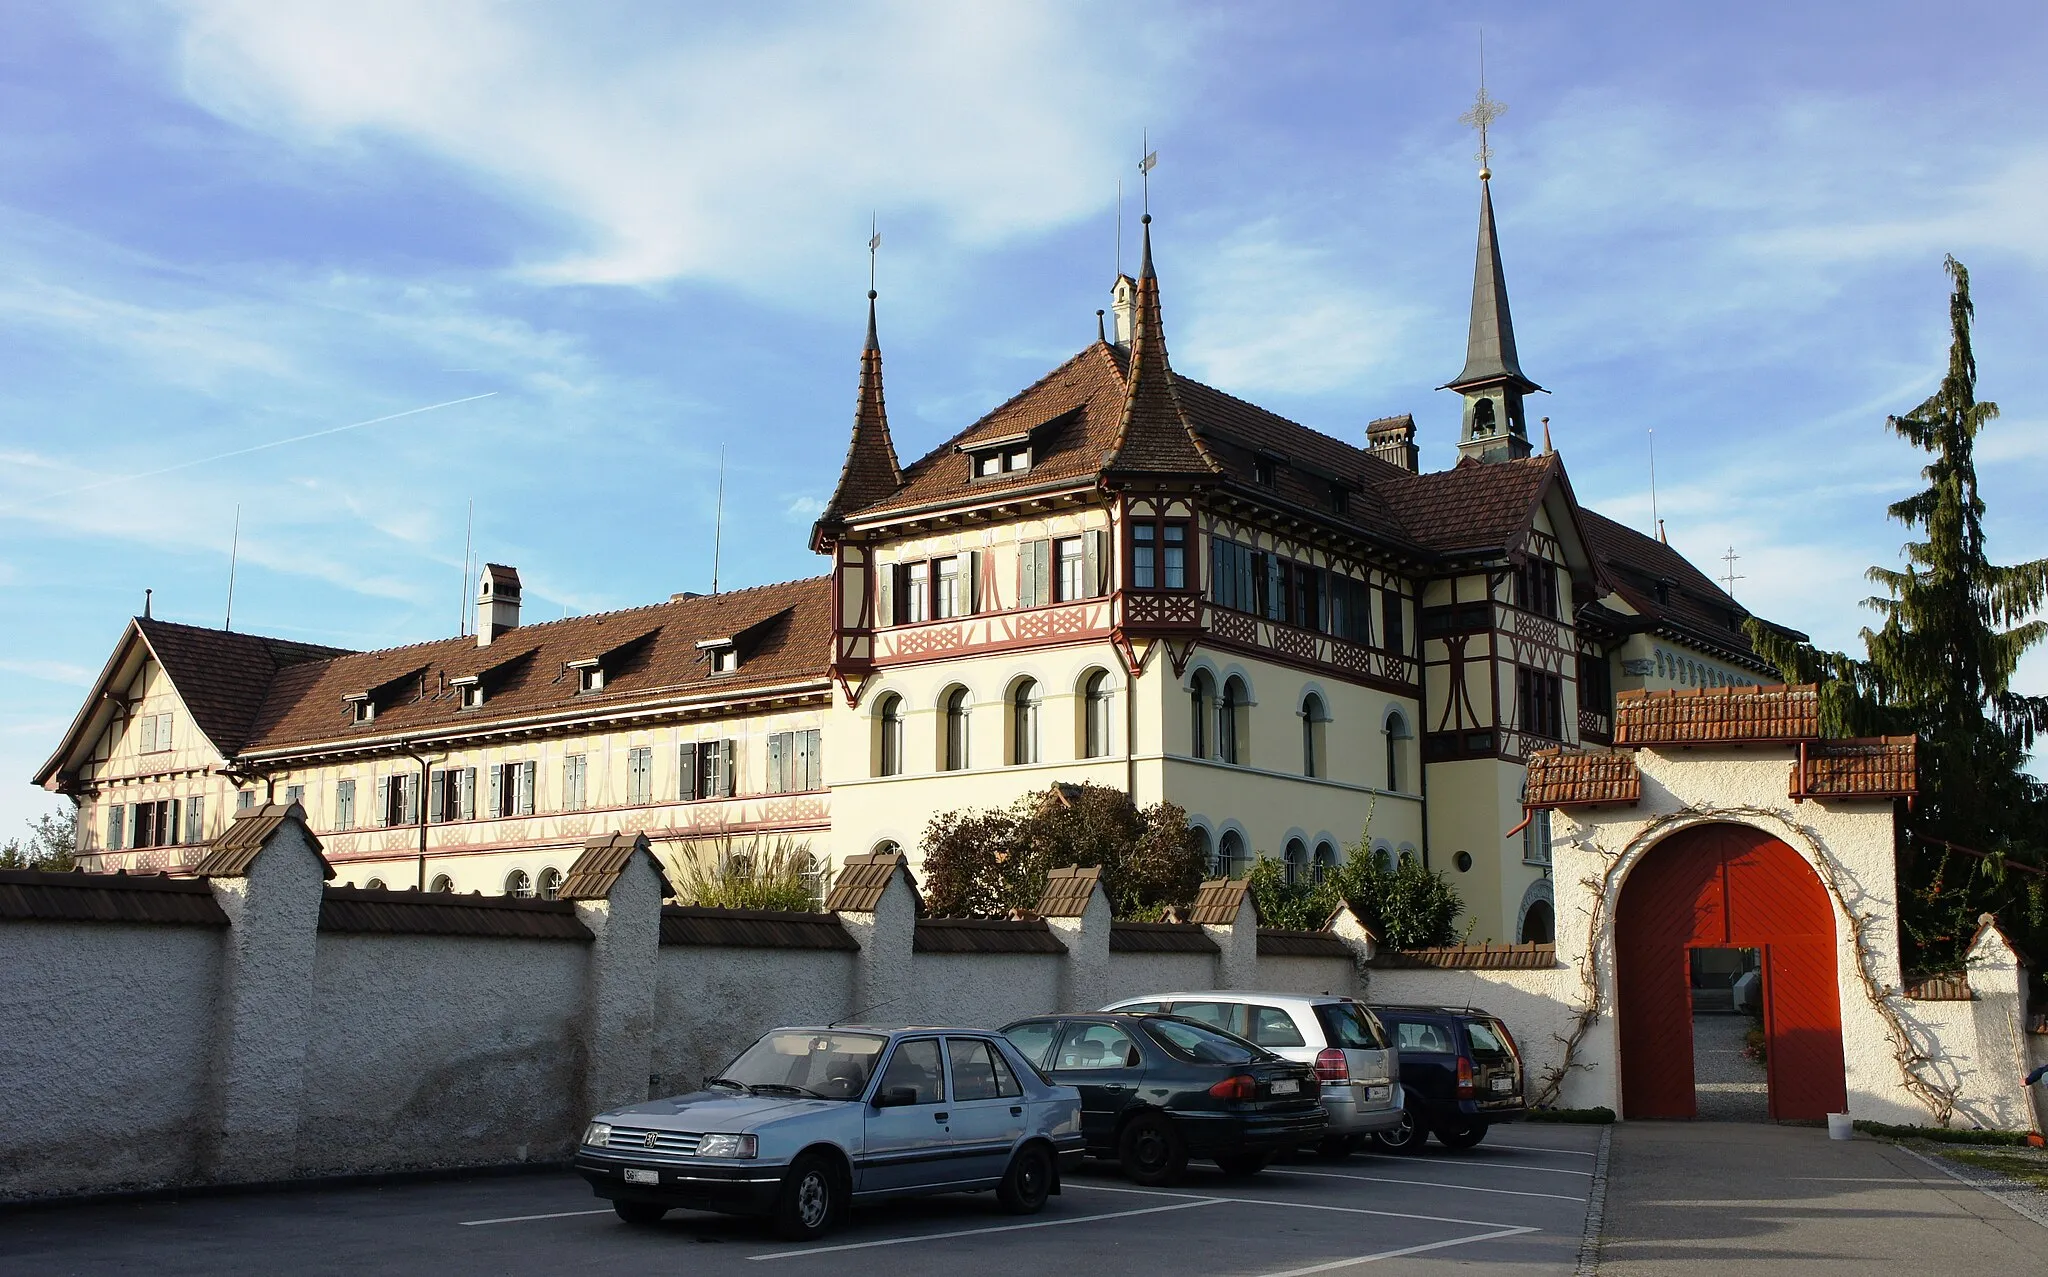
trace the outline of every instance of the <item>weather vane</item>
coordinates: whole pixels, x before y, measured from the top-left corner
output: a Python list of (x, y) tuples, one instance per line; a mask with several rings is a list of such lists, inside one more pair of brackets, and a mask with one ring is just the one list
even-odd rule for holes
[(1728, 594), (1733, 597), (1735, 582), (1746, 579), (1746, 576), (1735, 572), (1735, 565), (1742, 556), (1738, 555), (1731, 544), (1727, 553), (1720, 557), (1727, 565), (1726, 573), (1720, 578)]
[(870, 296), (874, 295), (876, 280), (876, 261), (878, 250), (883, 240), (878, 229), (878, 213), (871, 215), (871, 237), (868, 243), (870, 254)]
[(1507, 106), (1488, 95), (1484, 80), (1484, 47), (1482, 30), (1480, 38), (1480, 82), (1473, 106), (1460, 117), (1460, 122), (1478, 131), (1480, 142), (1474, 157), (1481, 165), (1480, 178), (1484, 180), (1490, 179), (1490, 161), (1492, 153), (1488, 139), (1488, 126), (1506, 113)]

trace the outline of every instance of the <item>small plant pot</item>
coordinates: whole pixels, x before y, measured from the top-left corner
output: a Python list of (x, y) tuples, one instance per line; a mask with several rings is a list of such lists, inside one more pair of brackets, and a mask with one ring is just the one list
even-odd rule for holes
[(1830, 1140), (1845, 1141), (1853, 1139), (1854, 1133), (1852, 1118), (1848, 1113), (1827, 1113), (1827, 1126)]

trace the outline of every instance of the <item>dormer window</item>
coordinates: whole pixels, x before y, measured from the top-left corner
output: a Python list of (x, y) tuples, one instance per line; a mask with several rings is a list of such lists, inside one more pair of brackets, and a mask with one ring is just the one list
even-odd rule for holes
[(1258, 484), (1270, 487), (1277, 484), (1278, 459), (1265, 455), (1255, 455), (1253, 463), (1253, 478)]
[(973, 473), (976, 478), (987, 478), (1028, 471), (1033, 463), (1032, 449), (1027, 443), (1022, 446), (1001, 446), (970, 452), (974, 468)]
[(698, 649), (707, 654), (711, 674), (723, 674), (737, 672), (740, 663), (737, 642), (731, 636), (697, 642)]
[(350, 705), (352, 722), (359, 725), (372, 722), (376, 716), (377, 708), (373, 699), (366, 692), (345, 696), (344, 700)]
[(470, 676), (451, 680), (452, 685), (458, 690), (461, 707), (465, 709), (479, 708), (485, 703), (486, 695), (479, 676)]
[(1348, 491), (1340, 482), (1332, 481), (1329, 485), (1327, 503), (1331, 512), (1342, 514), (1347, 511), (1348, 501)]
[(596, 658), (568, 662), (568, 666), (575, 674), (578, 680), (578, 692), (587, 693), (602, 691), (606, 684), (605, 671), (600, 660)]

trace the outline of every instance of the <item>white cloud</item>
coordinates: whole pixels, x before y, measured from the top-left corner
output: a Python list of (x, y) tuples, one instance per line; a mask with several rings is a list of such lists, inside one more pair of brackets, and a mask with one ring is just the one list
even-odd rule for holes
[(0, 659), (0, 670), (41, 681), (80, 686), (90, 686), (98, 672), (73, 663), (51, 660), (20, 660)]
[(644, 283), (688, 276), (781, 293), (833, 262), (841, 272), (858, 263), (869, 209), (977, 247), (1057, 225), (1100, 206), (1150, 105), (1148, 78), (1176, 49), (1173, 23), (1154, 23), (1144, 41), (1115, 38), (1099, 10), (1079, 5), (996, 6), (904, 1), (862, 5), (804, 4), (736, 21), (707, 10), (582, 5), (548, 12), (469, 0), (423, 5), (400, 0), (284, 5), (265, 0), (185, 0), (180, 54), (184, 89), (204, 107), (249, 129), (334, 148), (394, 139), (455, 161), (570, 223), (574, 244), (523, 264), (535, 277), (566, 282)]

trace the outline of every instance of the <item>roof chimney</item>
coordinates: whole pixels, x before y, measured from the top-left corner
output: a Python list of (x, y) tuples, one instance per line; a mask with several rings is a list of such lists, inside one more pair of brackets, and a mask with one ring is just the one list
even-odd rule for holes
[(520, 578), (515, 568), (492, 563), (485, 565), (480, 580), (476, 609), (476, 642), (479, 647), (488, 646), (497, 636), (518, 626), (521, 594)]
[(1112, 312), (1114, 319), (1115, 345), (1128, 350), (1134, 329), (1138, 293), (1136, 281), (1127, 275), (1119, 275), (1112, 289)]
[(1419, 450), (1415, 442), (1416, 427), (1411, 414), (1373, 420), (1367, 425), (1368, 449), (1375, 456), (1412, 473), (1417, 472), (1419, 467)]

